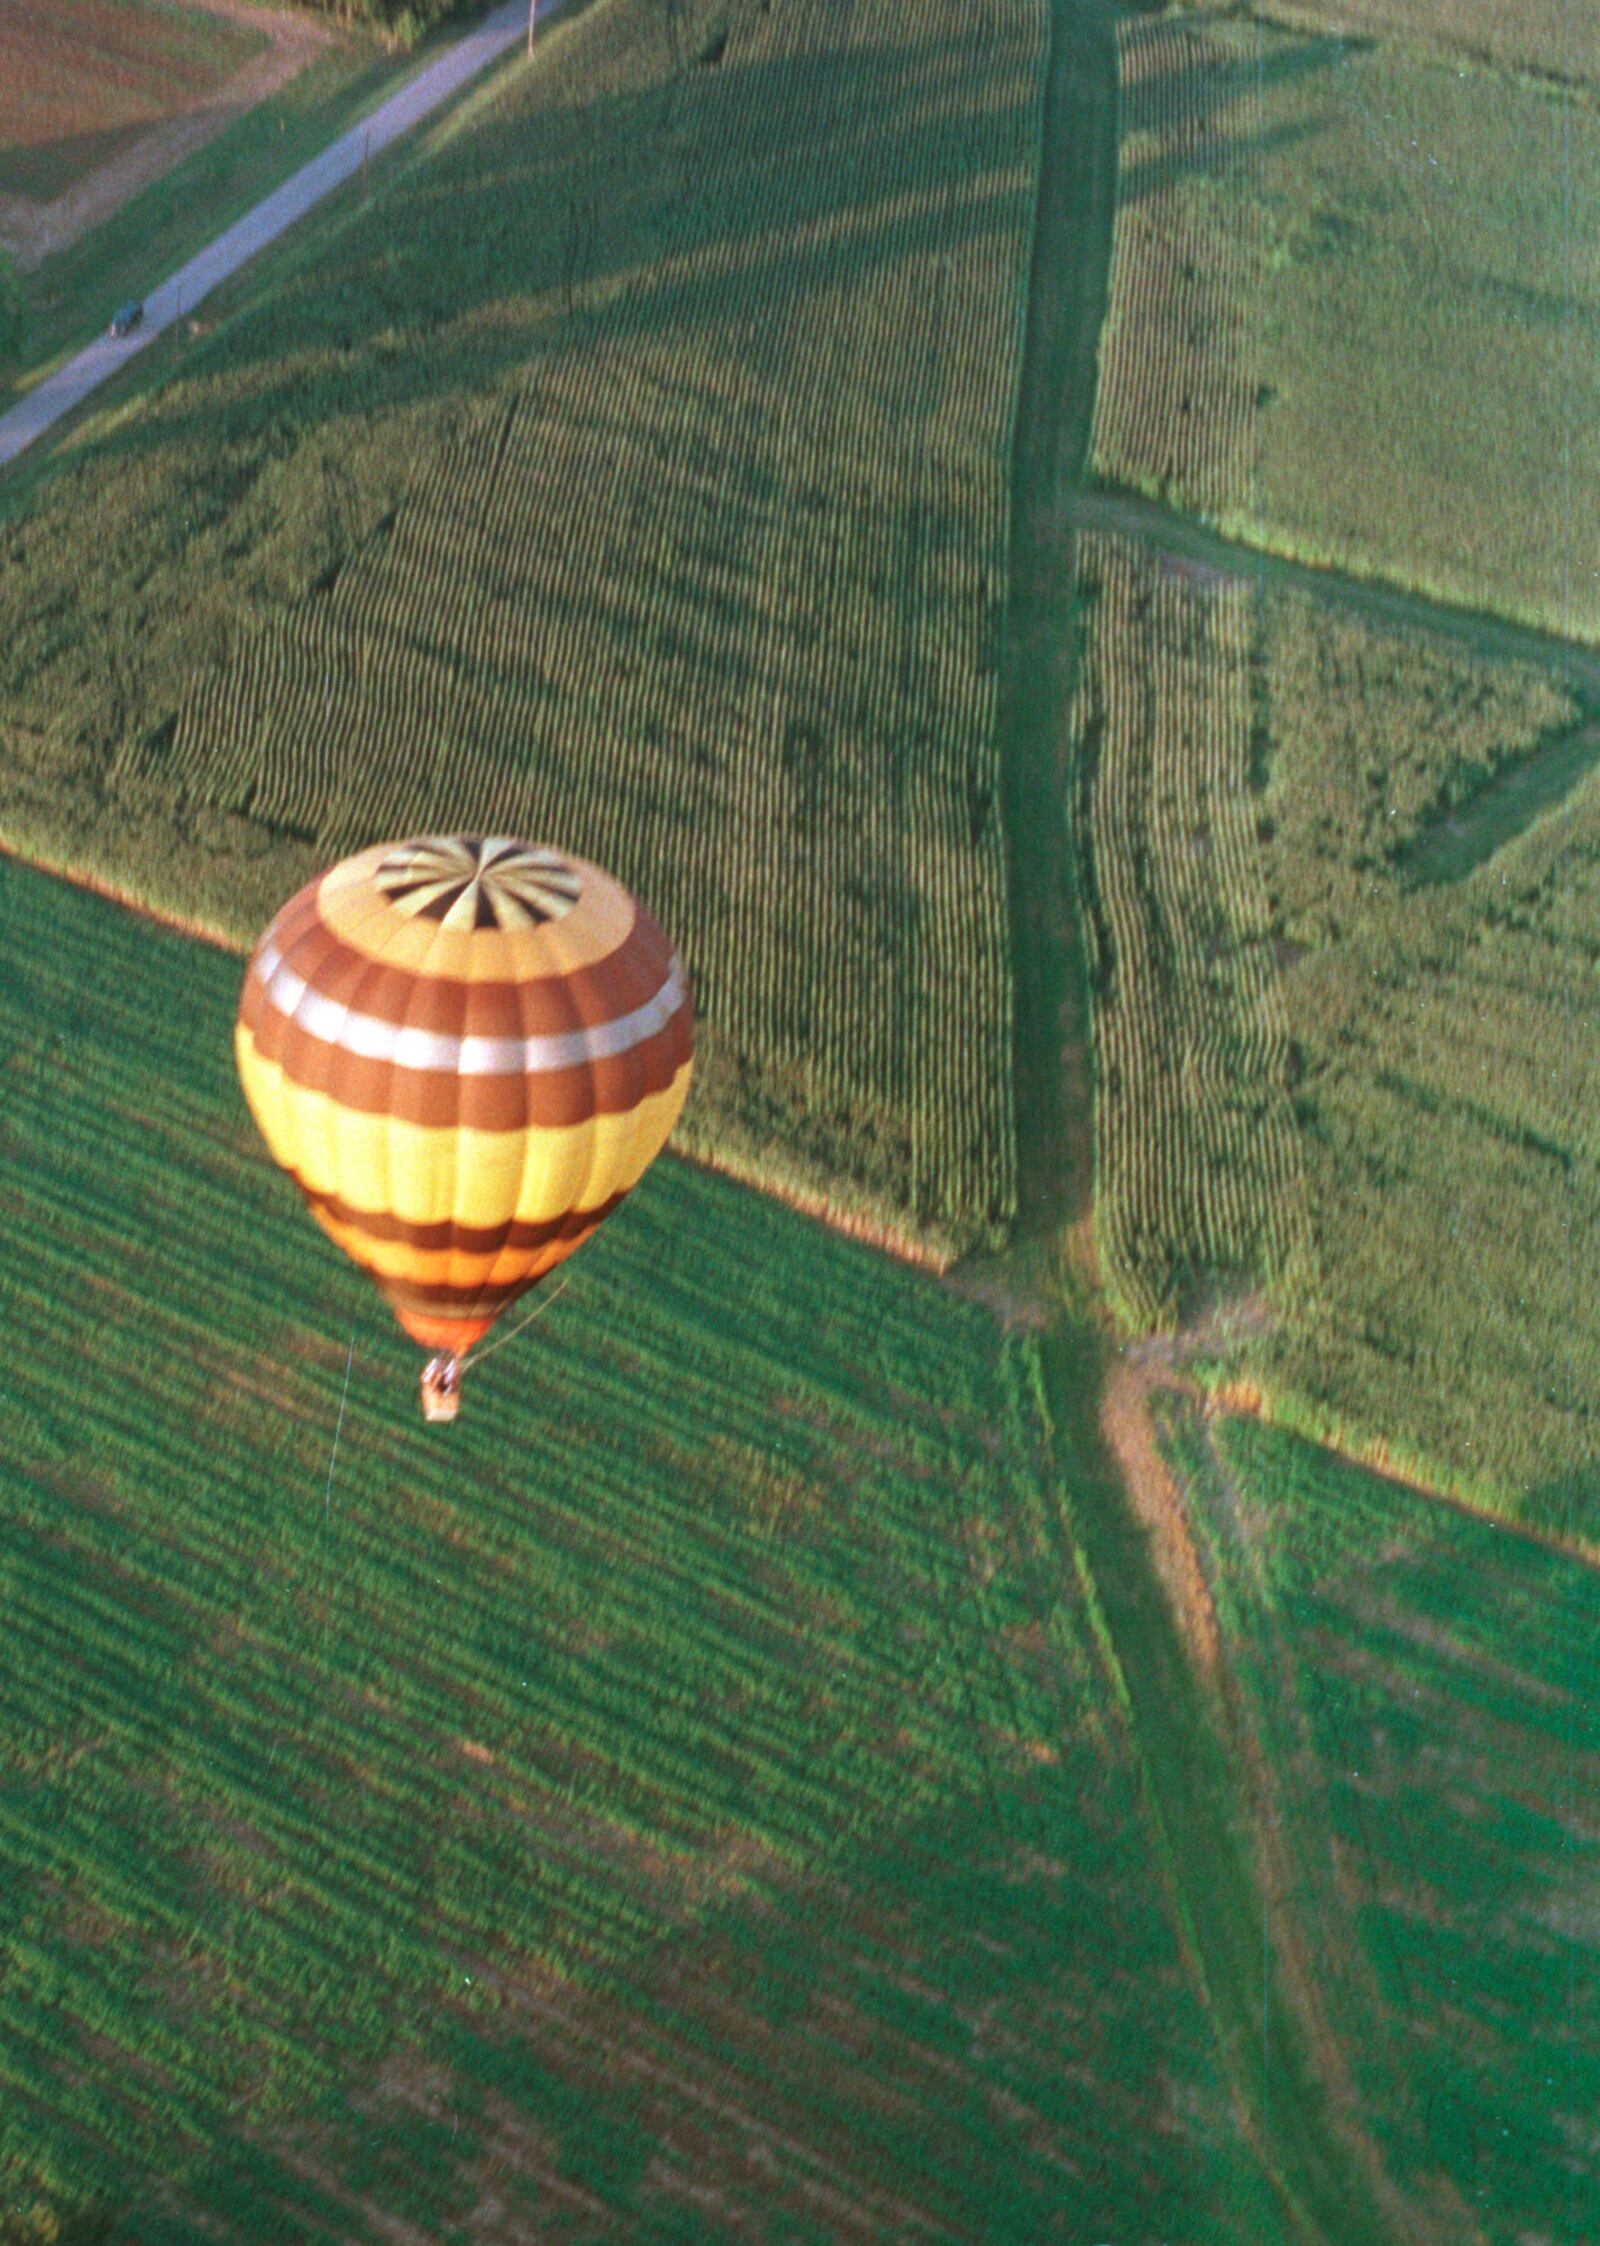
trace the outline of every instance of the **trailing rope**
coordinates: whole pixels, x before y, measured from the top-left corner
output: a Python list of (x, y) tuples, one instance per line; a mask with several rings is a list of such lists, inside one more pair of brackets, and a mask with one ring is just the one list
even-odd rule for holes
[(463, 1374), (470, 1365), (479, 1362), (514, 1338), (546, 1311), (564, 1290), (571, 1274), (563, 1274), (561, 1281), (550, 1293), (542, 1298), (528, 1314), (506, 1333), (487, 1343), (469, 1350), (458, 1362), (458, 1371)]
[(354, 1336), (353, 1331), (348, 1350), (339, 1410), (330, 1453), (325, 1490), (324, 1528), (328, 1526), (334, 1468), (346, 1406), (353, 1358)]

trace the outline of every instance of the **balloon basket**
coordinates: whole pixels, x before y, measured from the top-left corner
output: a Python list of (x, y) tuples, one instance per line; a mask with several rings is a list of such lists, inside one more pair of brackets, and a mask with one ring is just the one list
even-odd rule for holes
[(432, 1358), (420, 1374), (420, 1393), (424, 1419), (431, 1423), (446, 1423), (456, 1420), (460, 1407), (460, 1366), (454, 1354)]

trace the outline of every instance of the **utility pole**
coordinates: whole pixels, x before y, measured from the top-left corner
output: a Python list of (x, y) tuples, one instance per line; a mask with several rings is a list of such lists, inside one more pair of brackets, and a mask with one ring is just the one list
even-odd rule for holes
[(529, 0), (528, 33), (527, 53), (531, 59), (534, 49), (535, 29), (537, 0)]

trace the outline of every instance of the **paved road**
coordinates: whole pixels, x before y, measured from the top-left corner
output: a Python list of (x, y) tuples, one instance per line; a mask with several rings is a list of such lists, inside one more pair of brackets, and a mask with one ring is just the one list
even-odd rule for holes
[(1600, 648), (1560, 637), (1500, 616), (1453, 607), (1389, 583), (1355, 577), (1335, 569), (1306, 564), (1225, 537), (1159, 503), (1122, 491), (1087, 490), (1074, 495), (1070, 508), (1075, 529), (1113, 532), (1227, 575), (1294, 586), (1326, 602), (1351, 607), (1386, 623), (1416, 627), (1463, 642), (1482, 655), (1529, 663), (1563, 674), (1591, 699), (1600, 699)]
[(180, 317), (194, 310), (208, 294), (361, 168), (366, 155), (375, 156), (443, 105), (485, 67), (527, 34), (528, 0), (506, 0), (481, 25), (448, 47), (398, 92), (289, 179), (146, 297), (143, 321), (130, 337), (116, 341), (105, 333), (54, 372), (0, 417), (0, 468), (12, 460)]

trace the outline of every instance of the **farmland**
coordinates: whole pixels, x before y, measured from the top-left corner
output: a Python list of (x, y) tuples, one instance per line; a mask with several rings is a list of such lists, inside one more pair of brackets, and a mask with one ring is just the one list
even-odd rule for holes
[[(115, 2246), (261, 2240), (1137, 2241), (1520, 2246), (1587, 2236), (1593, 2157), (1588, 1661), (1600, 1320), (1581, 1283), (1595, 1194), (1600, 727), (1557, 673), (1289, 591), (1277, 559), (1230, 571), (1085, 531), (1074, 481), (1110, 236), (1112, 19), (1072, 0), (594, 0), (214, 306), (0, 501), (0, 837), (181, 920), (180, 934), (0, 855), (0, 1289), (14, 1377), (1, 1389), (0, 2178), (13, 2205), (105, 2217)], [(686, 1143), (708, 1163), (661, 1162), (506, 1351), (471, 1372), (459, 1427), (421, 1428), (409, 1351), (261, 1156), (227, 1054), (241, 943), (311, 868), (382, 831), (478, 825), (540, 831), (602, 858), (644, 893), (686, 950), (705, 1027)], [(1122, 205), (1096, 437), (1220, 523), (1266, 489), (1279, 413), (1266, 188), (1327, 139), (1310, 87), (1415, 88), (1436, 57), (1148, 16), (1126, 24)], [(1380, 1483), (1228, 1408), (1269, 1411), (1521, 1517), (1522, 1536)], [(945, 1285), (840, 1235), (849, 1226), (933, 1257), (997, 1247)], [(1392, 441), (1423, 480), (1462, 437), (1436, 406)], [(1416, 197), (1369, 212), (1388, 254), (1416, 246)], [(824, 1208), (830, 1232), (719, 1169)]]
[(3, 583), (12, 756), (0, 789), (0, 834), (30, 855), (77, 867), (240, 941), (315, 862), (357, 832), (493, 821), (552, 835), (615, 866), (672, 927), (692, 965), (706, 1034), (697, 1144), (740, 1170), (942, 1251), (1003, 1229), (1013, 1205), (1009, 987), (995, 717), (1011, 430), (1038, 143), (1043, 6), (1011, 0), (975, 27), (953, 6), (756, 7), (675, 15), (620, 0), (553, 32), (538, 62), (486, 91), (447, 147), (313, 230), (285, 278), (252, 294), (149, 395), (12, 504)]
[[(336, 30), (296, 11), (268, 9), (271, 43), (211, 94), (190, 94), (186, 107), (167, 78), (175, 108), (51, 202), (0, 194), (0, 245), (14, 256), (25, 314), (20, 343), (0, 367), (0, 401), (28, 390), (53, 365), (102, 331), (111, 307), (143, 295), (315, 155), (414, 67), (408, 57), (348, 27)], [(45, 24), (44, 51), (60, 58), (61, 42)]]
[(0, 195), (49, 201), (126, 148), (152, 126), (214, 93), (268, 43), (262, 31), (226, 17), (162, 0), (9, 0), (0, 23)]
[(1096, 1239), (1106, 1286), (1132, 1325), (1169, 1326), (1198, 1307), (1196, 1294), (1234, 1274), (1275, 1278), (1291, 1289), (1304, 1254), (1304, 1185), (1289, 1096), (1289, 1051), (1273, 959), (1251, 795), (1250, 596), (1239, 582), (1197, 585), (1112, 538), (1079, 541), (1083, 639), (1074, 727), (1079, 749), (1074, 811), (1094, 1008)]
[[(1544, 680), (1487, 666), (1478, 672), (1337, 626), (1305, 604), (1269, 606), (1263, 669), (1265, 876), (1287, 946), (1282, 1002), (1299, 1065), (1296, 1086), (1319, 1282), (1292, 1319), (1257, 1344), (1263, 1381), (1306, 1397), (1310, 1429), (1385, 1438), (1394, 1452), (1437, 1464), (1465, 1492), (1510, 1496), (1529, 1514), (1593, 1539), (1600, 1528), (1587, 1478), (1600, 1393), (1600, 1337), (1571, 1247), (1599, 1216), (1592, 1086), (1599, 1061), (1590, 995), (1597, 912), (1592, 860), (1599, 807), (1585, 727)], [(1350, 872), (1321, 872), (1342, 833)], [(1431, 768), (1408, 765), (1407, 747), (1428, 739)]]
[(1253, 1383), (1308, 1431), (1384, 1450), (1464, 1492), (1593, 1537), (1599, 1531), (1583, 1474), (1600, 1399), (1600, 1331), (1571, 1262), (1571, 1240), (1599, 1218), (1592, 1119), (1599, 1057), (1587, 995), (1595, 937), (1593, 740), (1571, 697), (1533, 669), (1481, 662), (1413, 633), (1380, 631), (1297, 594), (1258, 594), (1100, 538), (1083, 542), (1084, 653), (1076, 727), (1080, 884), (1091, 951), (1096, 1049), (1096, 1230), (1107, 1286), (1131, 1326), (1166, 1326), (1263, 1289), (1271, 1312), (1216, 1370)]
[(1, 999), (6, 1332), (29, 1377), (0, 1396), (0, 1556), (7, 1608), (0, 2172), (69, 2194), (115, 2193), (140, 2238), (362, 2237), (399, 2216), (437, 2235), (467, 2217), (565, 2239), (624, 2219), (641, 2238), (765, 2236), (988, 2239), (1204, 2232), (1226, 2206), (1232, 2237), (1271, 2237), (1162, 1900), (1125, 1734), (1082, 1611), (1039, 1392), (1036, 1348), (934, 1286), (714, 1177), (667, 1163), (580, 1259), (538, 1326), (476, 1374), (447, 1445), (420, 1436), (407, 1354), (371, 1292), (328, 1250), (253, 1142), (228, 1060), (237, 963), (0, 861), (9, 972)]
[(1316, 1966), (1325, 2013), (1353, 2074), (1353, 2094), (1392, 2179), (1411, 2205), (1409, 2237), (1579, 2240), (1600, 2224), (1593, 2150), (1597, 1969), (1593, 1889), (1600, 1834), (1595, 1808), (1600, 1761), (1593, 1569), (1331, 1460), (1295, 1439), (1246, 1422), (1200, 1419), (1175, 1399), (1166, 1408), (1168, 1446), (1201, 1541), (1236, 1690), (1235, 1710), (1261, 1781), (1260, 1815), (1279, 1837), (1282, 1888)]
[(1253, 543), (1591, 639), (1600, 633), (1594, 493), (1600, 482), (1600, 373), (1579, 339), (1595, 317), (1600, 268), (1566, 214), (1591, 202), (1600, 173), (1600, 118), (1586, 100), (1441, 54), (1199, 17), (1127, 20), (1120, 33), (1127, 111), (1112, 289), (1094, 446), (1095, 473), (1195, 511)]

